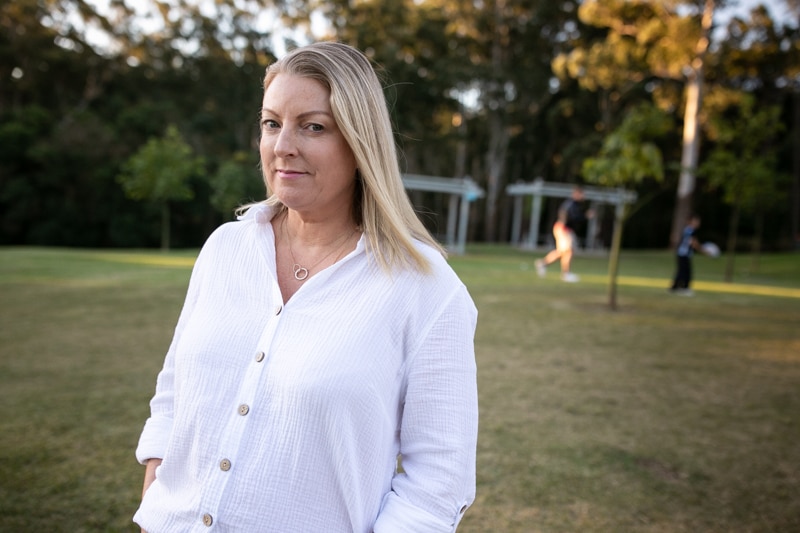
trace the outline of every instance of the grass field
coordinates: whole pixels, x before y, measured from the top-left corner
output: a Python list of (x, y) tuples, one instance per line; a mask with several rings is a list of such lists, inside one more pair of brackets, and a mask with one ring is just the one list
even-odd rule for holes
[[(554, 270), (540, 280), (532, 268), (538, 254), (501, 247), (476, 246), (450, 261), (472, 292), (480, 313), (476, 342), (481, 413), (478, 464), (478, 496), (458, 532), (800, 532), (800, 254), (765, 255), (756, 269), (749, 257), (738, 258), (735, 284), (722, 283), (723, 260), (696, 257), (696, 295), (692, 298), (668, 295), (665, 290), (674, 265), (668, 252), (625, 252), (621, 263), (618, 311), (608, 311), (604, 256), (580, 256), (573, 265), (582, 282), (562, 284)], [(132, 455), (183, 298), (194, 254), (190, 251), (171, 254), (28, 248), (0, 248), (0, 532), (136, 532), (130, 520), (139, 500), (142, 470)]]

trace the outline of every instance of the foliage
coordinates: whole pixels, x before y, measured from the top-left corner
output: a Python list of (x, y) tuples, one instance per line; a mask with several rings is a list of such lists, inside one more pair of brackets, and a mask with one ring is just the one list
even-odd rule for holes
[(194, 155), (191, 147), (185, 143), (175, 125), (169, 125), (163, 138), (152, 138), (122, 165), (122, 172), (117, 178), (128, 197), (134, 200), (144, 200), (161, 206), (162, 214), (162, 236), (161, 245), (162, 249), (169, 249), (171, 228), (169, 206), (171, 202), (190, 200), (195, 195), (187, 182), (193, 177), (202, 173), (204, 165), (203, 159)]
[[(96, 246), (153, 246), (159, 242), (158, 210), (127, 198), (114, 179), (134, 152), (172, 123), (181, 131), (187, 144), (206, 161), (207, 174), (189, 182), (193, 199), (172, 207), (175, 244), (196, 247), (231, 211), (216, 208), (216, 177), (233, 175), (237, 153), (256, 154), (258, 104), (264, 67), (287, 48), (310, 39), (323, 19), (325, 39), (342, 40), (365, 50), (383, 74), (405, 171), (438, 176), (469, 175), (487, 190), (486, 198), (473, 203), (471, 240), (505, 240), (510, 232), (511, 211), (505, 184), (541, 178), (551, 181), (576, 182), (586, 159), (598, 154), (606, 137), (624, 121), (628, 109), (649, 101), (673, 116), (683, 109), (683, 77), (697, 33), (698, 2), (494, 0), (474, 2), (460, 0), (318, 1), (285, 0), (246, 2), (185, 0), (99, 3), (86, 0), (21, 0), (0, 4), (0, 238), (0, 243)], [(800, 127), (791, 114), (800, 64), (797, 52), (800, 29), (772, 19), (764, 8), (719, 28), (706, 56), (706, 125), (723, 90), (743, 91), (780, 106), (788, 140)], [(662, 227), (673, 205), (669, 199), (659, 197), (626, 236), (628, 246), (663, 246)], [(800, 211), (792, 205), (774, 210), (765, 220), (773, 247), (788, 241), (788, 219)], [(679, 122), (658, 145), (667, 161), (676, 160), (681, 148)], [(728, 209), (714, 190), (702, 189), (697, 203), (712, 212)], [(779, 172), (792, 171), (792, 149), (787, 139), (776, 154)], [(448, 202), (426, 194), (420, 207), (438, 213)], [(252, 187), (241, 199), (260, 192), (262, 178), (254, 171)], [(655, 193), (650, 179), (634, 185), (641, 194)], [(89, 31), (106, 39), (103, 45), (89, 38)], [(746, 215), (742, 224), (753, 224), (753, 216)]]
[(711, 187), (723, 189), (723, 200), (730, 204), (737, 204), (749, 211), (775, 205), (780, 198), (782, 178), (776, 170), (776, 142), (784, 127), (780, 120), (781, 109), (776, 105), (757, 106), (755, 100), (747, 95), (740, 95), (740, 105), (732, 106), (713, 118), (708, 134), (715, 143), (702, 169)]
[[(755, 100), (747, 95), (740, 95), (738, 105), (732, 105), (713, 118), (710, 136), (717, 142), (699, 171), (708, 178), (709, 186), (723, 191), (723, 201), (732, 206), (732, 213), (727, 244), (728, 260), (727, 280), (731, 282), (733, 274), (733, 260), (737, 242), (739, 215), (742, 211), (760, 216), (768, 209), (772, 209), (782, 201), (785, 178), (776, 170), (776, 141), (783, 128), (779, 120), (780, 108), (776, 106), (757, 106)], [(760, 242), (755, 248), (760, 249)]]
[(171, 201), (190, 200), (194, 194), (188, 184), (188, 180), (202, 171), (203, 161), (195, 156), (190, 146), (186, 144), (175, 126), (170, 124), (162, 138), (152, 138), (122, 165), (122, 172), (118, 178), (126, 194), (134, 200), (144, 200), (158, 203)]
[[(668, 116), (650, 104), (643, 104), (629, 111), (621, 125), (607, 136), (597, 157), (588, 158), (584, 162), (582, 175), (590, 182), (600, 184), (610, 187), (622, 187), (639, 183), (648, 178), (662, 182), (664, 175), (664, 166), (662, 153), (652, 139), (663, 136), (671, 127), (671, 121)], [(617, 309), (617, 291), (619, 260), (622, 245), (623, 225), (628, 215), (625, 215), (626, 206), (618, 205), (615, 211), (615, 217), (609, 261), (609, 305), (611, 309)]]
[(265, 197), (265, 185), (254, 178), (258, 173), (256, 164), (252, 155), (242, 152), (236, 152), (232, 159), (222, 163), (214, 176), (210, 177), (210, 184), (213, 191), (210, 200), (211, 205), (221, 213), (231, 215), (238, 206), (260, 200)]
[(701, 174), (707, 178), (709, 186), (723, 192), (722, 198), (727, 203), (752, 213), (775, 207), (784, 197), (786, 178), (777, 170), (776, 141), (783, 128), (779, 118), (781, 109), (776, 106), (757, 106), (754, 98), (742, 94), (739, 105), (729, 107), (724, 113), (713, 118), (710, 137), (716, 141), (707, 159), (701, 167)]
[(698, 116), (700, 112), (704, 87), (704, 70), (716, 0), (710, 0), (700, 3), (677, 0), (665, 2), (604, 0), (589, 0), (582, 4), (579, 13), (583, 22), (608, 30), (605, 38), (575, 49), (571, 53), (557, 57), (553, 63), (566, 75), (579, 78), (582, 84), (590, 90), (627, 90), (647, 82), (653, 91), (676, 81), (684, 86), (684, 121), (680, 178), (678, 183), (671, 241), (676, 240), (680, 226), (675, 223), (689, 207), (694, 190), (695, 172), (699, 155)]
[(659, 148), (652, 140), (664, 136), (673, 126), (670, 117), (651, 105), (642, 104), (629, 112), (621, 125), (607, 136), (597, 157), (587, 158), (584, 162), (582, 175), (589, 182), (611, 187), (630, 186), (649, 178), (661, 181), (664, 177), (664, 166), (663, 157)]
[(575, 78), (586, 90), (597, 91), (601, 89), (617, 91), (622, 97), (639, 85), (646, 82), (652, 84), (653, 89), (664, 84), (666, 80), (683, 80), (685, 67), (691, 63), (695, 43), (699, 37), (699, 29), (692, 16), (679, 16), (675, 9), (680, 2), (622, 1), (589, 0), (581, 3), (578, 13), (582, 23), (604, 29), (598, 39), (580, 43), (572, 49), (563, 51), (553, 58), (553, 69), (562, 79)]

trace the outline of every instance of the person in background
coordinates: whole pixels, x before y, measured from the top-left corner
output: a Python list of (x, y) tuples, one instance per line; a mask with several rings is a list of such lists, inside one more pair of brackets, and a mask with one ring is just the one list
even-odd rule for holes
[(564, 201), (559, 208), (556, 222), (553, 227), (553, 233), (555, 240), (556, 248), (548, 253), (544, 258), (535, 261), (535, 267), (538, 275), (543, 278), (546, 274), (546, 267), (550, 264), (560, 260), (561, 280), (568, 282), (579, 282), (579, 277), (571, 271), (571, 262), (577, 242), (576, 229), (593, 216), (593, 211), (586, 208), (583, 189), (577, 185), (571, 192), (571, 197)]
[(681, 239), (676, 250), (676, 271), (670, 291), (675, 294), (690, 296), (694, 294), (690, 286), (692, 279), (692, 258), (695, 251), (703, 251), (696, 235), (701, 223), (701, 219), (698, 215), (694, 214), (690, 216), (688, 224), (684, 228), (681, 235)]
[(340, 43), (322, 42), (295, 49), (267, 69), (261, 115), (260, 164), (269, 195), (266, 201), (241, 208), (238, 220), (220, 226), (206, 241), (194, 266), (185, 301), (150, 404), (151, 409), (136, 450), (136, 458), (146, 467), (142, 501), (133, 519), (145, 532), (207, 531), (254, 533), (342, 533), (453, 532), (474, 498), (478, 412), (474, 342), (477, 311), (466, 288), (446, 262), (444, 252), (416, 216), (403, 187), (388, 110), (380, 81), (367, 58), (358, 50)]

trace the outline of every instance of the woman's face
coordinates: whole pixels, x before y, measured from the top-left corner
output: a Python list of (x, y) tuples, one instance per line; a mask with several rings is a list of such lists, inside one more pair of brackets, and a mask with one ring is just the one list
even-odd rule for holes
[(286, 206), (313, 218), (325, 218), (341, 212), (349, 213), (353, 200), (356, 166), (355, 158), (334, 119), (329, 101), (329, 91), (320, 83), (313, 79), (287, 74), (277, 74), (264, 93), (261, 117), (260, 153), (264, 175), (271, 192)]

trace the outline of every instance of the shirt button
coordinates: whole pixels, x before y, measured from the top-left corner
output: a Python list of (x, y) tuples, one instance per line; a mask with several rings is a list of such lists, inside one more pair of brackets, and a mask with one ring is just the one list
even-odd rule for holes
[(205, 513), (202, 518), (204, 525), (210, 527), (213, 523), (213, 519), (211, 515), (207, 513)]
[(275, 308), (275, 313), (274, 313), (277, 317), (282, 311), (282, 307), (281, 305), (277, 305)]
[(246, 404), (242, 404), (238, 407), (238, 411), (239, 415), (244, 416), (248, 414), (249, 412), (249, 406)]
[(220, 461), (220, 469), (223, 471), (229, 471), (232, 465), (231, 466), (231, 461), (227, 459), (224, 459)]
[(256, 353), (255, 358), (256, 362), (260, 362), (259, 363), (263, 361), (265, 357), (265, 353), (262, 351), (260, 351)]

